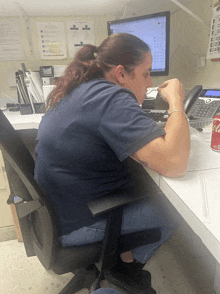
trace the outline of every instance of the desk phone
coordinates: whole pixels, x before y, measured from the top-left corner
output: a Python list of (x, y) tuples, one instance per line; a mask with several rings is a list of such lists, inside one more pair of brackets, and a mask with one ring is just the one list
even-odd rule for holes
[(194, 118), (210, 118), (214, 117), (215, 114), (220, 111), (220, 89), (203, 89), (202, 86), (195, 86), (190, 92), (187, 96), (185, 100), (185, 111), (188, 117), (193, 119)]
[[(202, 85), (197, 85), (191, 90), (184, 100), (184, 110), (191, 122), (202, 121), (207, 121), (208, 125), (210, 123), (210, 119), (212, 119), (217, 112), (220, 112), (220, 89), (203, 89)], [(152, 96), (155, 95), (155, 97), (149, 97), (143, 102), (142, 106), (147, 116), (153, 119), (157, 122), (166, 122), (167, 118), (168, 103), (164, 102), (162, 98), (157, 92), (157, 88), (152, 88), (149, 93), (153, 92)]]

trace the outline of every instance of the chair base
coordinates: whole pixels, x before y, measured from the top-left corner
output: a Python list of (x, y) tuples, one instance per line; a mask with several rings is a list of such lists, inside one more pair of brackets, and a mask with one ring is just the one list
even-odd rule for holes
[(59, 294), (73, 294), (83, 289), (84, 288), (90, 290), (91, 287), (97, 278), (99, 274), (99, 272), (95, 266), (94, 264), (91, 268), (87, 269), (83, 268), (79, 270), (74, 273), (75, 274), (74, 276), (65, 287), (65, 288), (60, 291)]
[(102, 280), (106, 280), (125, 292), (125, 293), (130, 294), (156, 294), (156, 292), (153, 288), (149, 287), (148, 289), (144, 290), (142, 290), (138, 289), (126, 284), (123, 280), (120, 279), (120, 277), (116, 278), (111, 274), (111, 271), (106, 271), (105, 270), (104, 275), (100, 275), (100, 273), (94, 264), (91, 267), (87, 269), (83, 268), (74, 272), (74, 276), (59, 294), (74, 294), (83, 289), (88, 289), (90, 294), (91, 293), (95, 290), (100, 288), (100, 283)]

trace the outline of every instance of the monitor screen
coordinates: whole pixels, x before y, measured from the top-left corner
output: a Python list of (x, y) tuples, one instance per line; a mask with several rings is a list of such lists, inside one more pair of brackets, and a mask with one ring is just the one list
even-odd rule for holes
[(167, 12), (162, 12), (143, 16), (126, 19), (122, 19), (108, 22), (108, 36), (117, 33), (128, 33), (136, 36), (142, 40), (147, 43), (150, 48), (153, 58), (151, 76), (164, 76), (169, 74), (169, 53), (170, 31), (170, 11), (165, 11)]

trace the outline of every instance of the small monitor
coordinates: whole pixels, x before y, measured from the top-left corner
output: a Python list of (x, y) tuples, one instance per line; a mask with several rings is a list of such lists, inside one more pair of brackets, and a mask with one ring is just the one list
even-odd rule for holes
[(108, 28), (108, 36), (117, 33), (128, 33), (136, 36), (142, 40), (147, 43), (150, 48), (153, 58), (151, 76), (167, 76), (169, 73), (169, 54), (170, 32), (170, 11), (165, 11), (167, 12), (163, 12), (137, 17), (112, 21), (107, 22)]
[(40, 66), (40, 76), (43, 77), (54, 77), (54, 70), (53, 66)]

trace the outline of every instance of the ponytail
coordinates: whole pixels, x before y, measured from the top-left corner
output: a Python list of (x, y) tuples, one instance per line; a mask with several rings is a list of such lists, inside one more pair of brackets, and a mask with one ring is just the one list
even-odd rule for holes
[(55, 83), (56, 87), (49, 95), (47, 101), (47, 108), (48, 110), (52, 109), (68, 94), (74, 89), (82, 83), (98, 77), (103, 77), (103, 72), (96, 59), (97, 47), (92, 45), (85, 45), (77, 52), (73, 60), (67, 68), (64, 75), (56, 80)]

